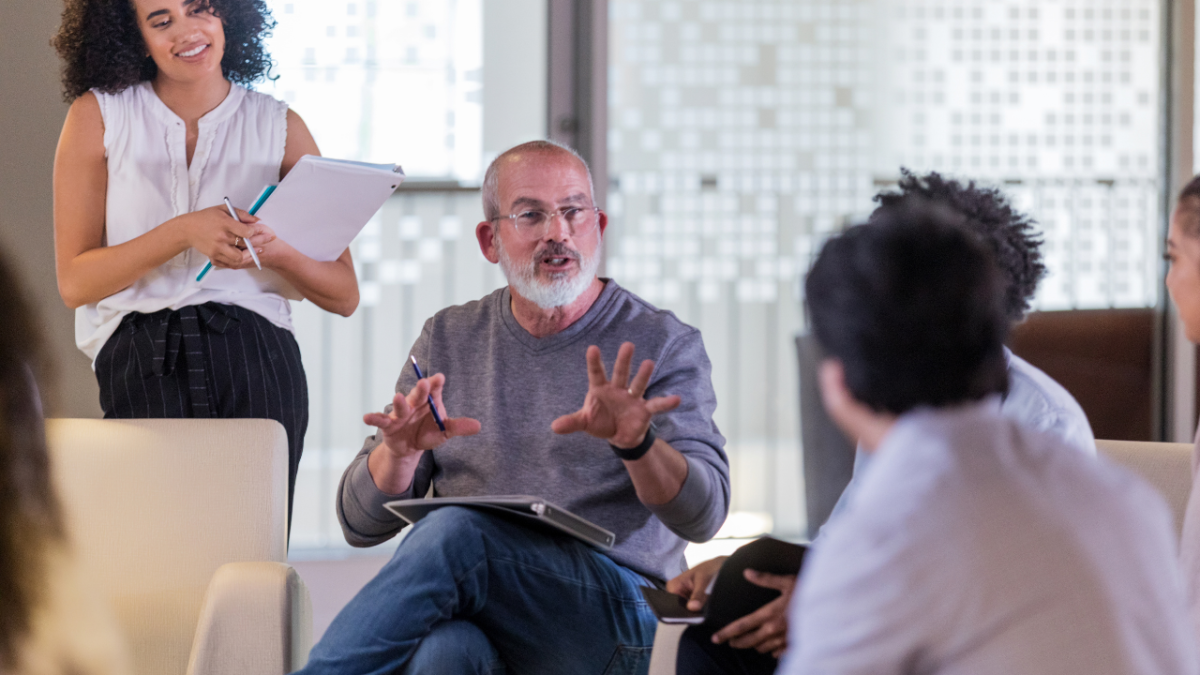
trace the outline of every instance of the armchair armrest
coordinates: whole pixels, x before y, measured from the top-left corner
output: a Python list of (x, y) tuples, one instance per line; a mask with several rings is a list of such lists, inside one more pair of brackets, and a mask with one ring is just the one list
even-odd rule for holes
[(679, 643), (684, 632), (688, 626), (684, 624), (667, 624), (659, 621), (656, 631), (649, 669), (649, 675), (674, 675), (676, 671), (676, 662)]
[(306, 587), (292, 566), (275, 562), (238, 562), (222, 565), (214, 574), (204, 599), (187, 669), (187, 675), (227, 675), (231, 673), (259, 673), (265, 675), (284, 675), (305, 666), (312, 641), (311, 602)]

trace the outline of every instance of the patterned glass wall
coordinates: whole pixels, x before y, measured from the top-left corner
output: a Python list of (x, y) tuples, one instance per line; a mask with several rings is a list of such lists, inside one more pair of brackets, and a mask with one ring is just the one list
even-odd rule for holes
[(386, 204), (351, 245), (362, 295), (359, 308), (349, 319), (331, 315), (306, 302), (293, 303), (294, 322), (309, 381), (310, 419), (296, 492), (292, 550), (346, 547), (334, 512), (334, 497), (340, 476), (370, 430), (361, 422), (362, 414), (387, 404), (406, 356), (425, 320), (441, 308), (481, 297), (502, 284), (503, 276), (480, 255), (473, 232), (482, 212), (478, 189), (410, 190), (411, 185), (430, 178), (451, 183), (478, 183), (484, 166), (482, 72), (483, 0), (355, 0), (331, 3), (314, 0), (268, 0), (279, 24), (269, 45), (279, 78), (258, 88), (284, 100), (304, 118), (326, 157), (402, 163), (411, 182)]
[(1043, 309), (1155, 305), (1157, 298), (1159, 4), (1157, 0), (922, 1), (878, 0), (610, 0), (610, 216), (608, 272), (643, 296), (702, 329), (715, 369), (719, 424), (728, 437), (734, 478), (734, 510), (770, 514), (778, 534), (795, 535), (803, 531), (796, 369), (792, 337), (804, 328), (799, 282), (824, 237), (870, 212), (873, 194), (894, 182), (902, 165), (1000, 185), (1041, 223), (1050, 273), (1035, 303)]

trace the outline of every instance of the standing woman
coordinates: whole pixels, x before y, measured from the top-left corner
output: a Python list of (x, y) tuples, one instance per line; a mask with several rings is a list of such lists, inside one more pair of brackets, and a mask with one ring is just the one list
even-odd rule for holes
[[(105, 418), (185, 417), (268, 418), (282, 422), (289, 440), (289, 511), (308, 418), (307, 384), (292, 326), (288, 298), (310, 300), (323, 309), (348, 317), (358, 305), (358, 288), (349, 249), (333, 262), (316, 262), (275, 237), (269, 225), (239, 209), (236, 221), (223, 206), (223, 197), (246, 209), (266, 185), (278, 183), (303, 155), (320, 153), (304, 122), (282, 102), (241, 86), (266, 77), (271, 64), (262, 42), (274, 25), (263, 0), (67, 0), (62, 23), (53, 43), (64, 61), (63, 85), (71, 105), (60, 138), (54, 166), (54, 212), (58, 287), (66, 304), (76, 310), (76, 338), (79, 348), (93, 359)], [(265, 272), (256, 271), (246, 245), (256, 247)], [(216, 267), (198, 282), (196, 277), (210, 259)]]

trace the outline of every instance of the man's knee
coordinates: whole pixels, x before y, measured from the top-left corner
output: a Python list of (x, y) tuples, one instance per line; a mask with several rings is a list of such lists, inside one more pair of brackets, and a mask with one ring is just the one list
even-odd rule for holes
[(506, 670), (496, 650), (481, 629), (467, 620), (454, 620), (437, 625), (429, 635), (422, 639), (404, 672), (405, 675), (502, 675)]
[(450, 535), (456, 537), (460, 537), (473, 531), (486, 532), (492, 529), (495, 517), (478, 509), (460, 506), (446, 506), (435, 510), (420, 520), (414, 527), (413, 535), (420, 530), (424, 536), (435, 535)]

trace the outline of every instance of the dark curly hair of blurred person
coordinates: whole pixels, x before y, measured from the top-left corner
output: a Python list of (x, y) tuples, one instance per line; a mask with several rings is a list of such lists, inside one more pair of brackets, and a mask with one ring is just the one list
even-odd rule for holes
[(952, 209), (966, 217), (969, 228), (976, 232), (980, 240), (993, 254), (1006, 282), (1005, 311), (1010, 321), (1016, 323), (1023, 319), (1040, 282), (1047, 272), (1040, 250), (1042, 239), (1032, 219), (1014, 209), (998, 189), (979, 186), (973, 181), (963, 184), (933, 172), (921, 177), (902, 167), (902, 177), (897, 186), (899, 192), (882, 192), (873, 199), (883, 207), (895, 206), (904, 200), (914, 198), (939, 204)]
[(825, 242), (805, 280), (805, 297), (813, 332), (826, 354), (842, 362), (846, 385), (856, 399), (876, 411), (900, 415), (919, 406), (946, 407), (1006, 392), (1008, 380), (1007, 365), (1002, 346), (1010, 327), (1004, 307), (1004, 280), (990, 253), (964, 223), (965, 216), (933, 202), (912, 198), (893, 206), (881, 207), (866, 224), (854, 226)]
[[(107, 93), (117, 93), (142, 81), (152, 80), (157, 75), (157, 66), (148, 54), (138, 25), (132, 0), (67, 0), (61, 24), (52, 44), (64, 62), (62, 78), (65, 98), (69, 103), (94, 87)], [(224, 76), (234, 83), (247, 84), (263, 79), (270, 79), (271, 59), (263, 43), (276, 25), (264, 0), (195, 0), (205, 3), (224, 24), (225, 49), (221, 64)]]
[(10, 265), (0, 257), (0, 340), (0, 672), (12, 672), (17, 666), (21, 646), (32, 628), (32, 614), (44, 599), (48, 561), (56, 546), (65, 544), (65, 531), (61, 508), (52, 484), (37, 377), (45, 374), (47, 364), (41, 351), (41, 337), (32, 311)]

